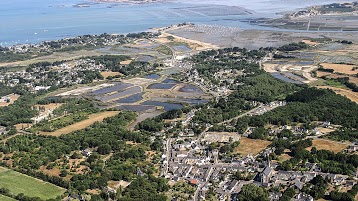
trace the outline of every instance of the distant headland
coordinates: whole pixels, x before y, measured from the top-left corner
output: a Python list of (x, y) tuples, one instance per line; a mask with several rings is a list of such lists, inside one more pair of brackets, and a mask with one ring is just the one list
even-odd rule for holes
[(140, 4), (149, 3), (162, 2), (165, 0), (93, 0), (93, 1), (101, 3), (127, 3)]

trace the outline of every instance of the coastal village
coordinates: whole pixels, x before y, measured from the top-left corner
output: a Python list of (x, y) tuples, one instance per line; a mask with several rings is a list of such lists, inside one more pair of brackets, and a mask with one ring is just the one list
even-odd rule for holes
[[(356, 41), (323, 37), (299, 37), (287, 44), (254, 49), (232, 46), (221, 46), (180, 36), (184, 33), (214, 35), (219, 33), (226, 37), (230, 35), (240, 36), (240, 29), (213, 25), (196, 25), (192, 23), (182, 23), (135, 34), (119, 35), (113, 34), (87, 35), (40, 43), (0, 47), (4, 62), (0, 63), (0, 94), (0, 200), (39, 201), (63, 200), (68, 201), (168, 201), (252, 201), (352, 201), (358, 198), (357, 80), (358, 56)], [(354, 2), (313, 7), (309, 10), (287, 14), (285, 20), (299, 20), (303, 18), (332, 15), (331, 10), (349, 10), (343, 14), (356, 16), (358, 3)], [(76, 6), (82, 9), (92, 5), (84, 3)], [(139, 3), (152, 3), (157, 1), (147, 0)], [(330, 50), (339, 56), (329, 55)]]

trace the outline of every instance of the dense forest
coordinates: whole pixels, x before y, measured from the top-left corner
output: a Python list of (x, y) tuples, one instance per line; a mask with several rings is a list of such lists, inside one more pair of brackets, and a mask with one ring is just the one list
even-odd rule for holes
[(358, 128), (358, 105), (345, 97), (335, 94), (332, 90), (311, 88), (306, 88), (291, 95), (287, 96), (286, 100), (288, 103), (286, 106), (277, 108), (260, 116), (252, 117), (250, 125), (255, 126), (259, 126), (270, 123), (277, 125), (286, 125), (292, 123), (292, 122), (309, 123), (313, 121), (326, 121), (349, 128)]

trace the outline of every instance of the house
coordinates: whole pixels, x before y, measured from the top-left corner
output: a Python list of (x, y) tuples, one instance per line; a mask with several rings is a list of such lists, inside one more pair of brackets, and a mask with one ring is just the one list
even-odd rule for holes
[(229, 185), (227, 188), (227, 190), (231, 193), (234, 189), (239, 183), (239, 181), (235, 180), (233, 180)]
[(304, 185), (305, 184), (298, 179), (295, 179), (294, 182), (294, 187), (300, 190), (303, 188)]
[(348, 152), (354, 152), (358, 150), (358, 146), (356, 145), (350, 145), (347, 149)]
[(304, 193), (300, 193), (294, 197), (293, 201), (314, 201), (314, 198), (311, 196)]
[(187, 182), (191, 185), (196, 186), (198, 182), (196, 181), (198, 180), (192, 179), (191, 179)]
[(333, 181), (336, 179), (337, 175), (335, 174), (328, 174), (326, 177), (328, 180)]
[(92, 151), (88, 149), (85, 149), (81, 151), (81, 154), (86, 157), (88, 157), (92, 155)]
[(271, 201), (275, 200), (279, 200), (282, 195), (282, 193), (270, 192), (269, 194), (269, 198)]

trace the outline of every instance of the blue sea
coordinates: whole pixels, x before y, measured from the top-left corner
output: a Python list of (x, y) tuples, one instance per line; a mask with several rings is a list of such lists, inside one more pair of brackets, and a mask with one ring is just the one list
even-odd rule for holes
[[(31, 43), (35, 43), (47, 40), (51, 40), (87, 34), (111, 33), (122, 34), (145, 31), (154, 27), (161, 27), (184, 22), (191, 22), (197, 24), (207, 24), (239, 27), (245, 29), (260, 28), (239, 21), (246, 18), (261, 17), (272, 17), (278, 12), (295, 9), (305, 4), (299, 4), (295, 5), (283, 0), (289, 6), (285, 9), (274, 0), (254, 0), (250, 1), (238, 0), (232, 0), (224, 1), (218, 0), (202, 1), (198, 0), (188, 1), (171, 1), (163, 3), (135, 4), (98, 3), (81, 0), (0, 0), (0, 45), (5, 46), (16, 44)], [(238, 7), (246, 7), (251, 14), (243, 14)], [(305, 2), (315, 3), (324, 2), (319, 0), (313, 1), (306, 0)], [(301, 2), (298, 0), (291, 0), (297, 2)]]

